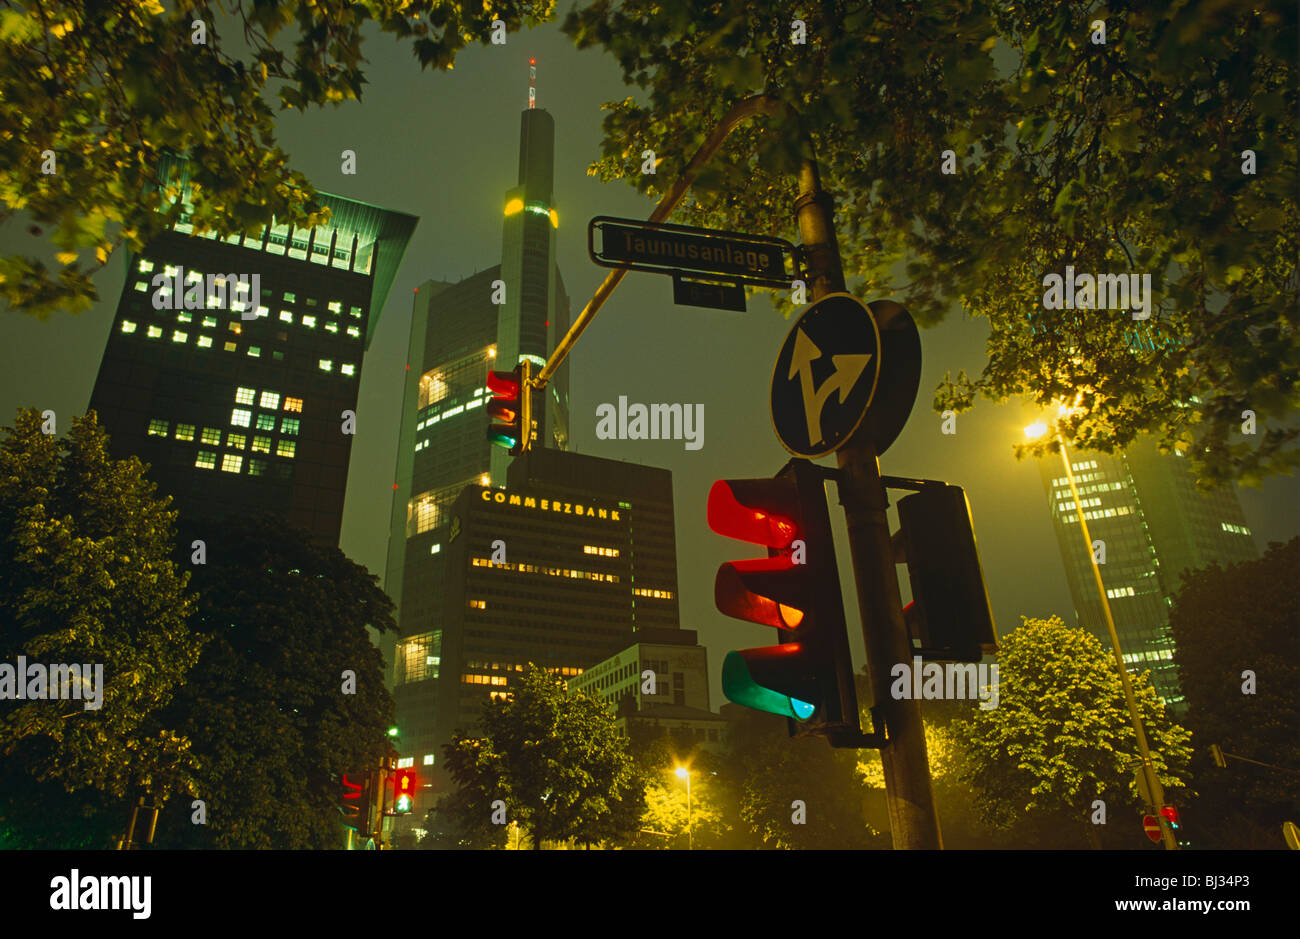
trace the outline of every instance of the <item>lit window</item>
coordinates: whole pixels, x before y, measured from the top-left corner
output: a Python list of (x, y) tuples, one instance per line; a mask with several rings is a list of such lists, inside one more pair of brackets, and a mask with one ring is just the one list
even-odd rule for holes
[(159, 338), (162, 334), (162, 328), (155, 326), (150, 326), (147, 330), (147, 334), (148, 338)]
[(278, 456), (292, 458), (295, 454), (296, 444), (294, 441), (280, 440), (277, 445), (276, 454)]
[(275, 416), (264, 414), (257, 415), (256, 429), (272, 431), (275, 429)]
[(242, 330), (241, 326), (238, 322), (232, 321), (228, 323), (228, 329), (236, 334), (240, 334)]
[(360, 306), (351, 306), (349, 312), (351, 317), (358, 318), (362, 318), (362, 313)]
[(121, 325), (121, 332), (129, 334), (135, 332), (137, 328), (137, 324), (133, 322), (124, 320)]
[(199, 336), (197, 340), (197, 346), (201, 348), (208, 348), (212, 346), (213, 341), (210, 337), (204, 336)]
[(224, 351), (236, 351), (237, 347), (236, 343), (232, 341), (226, 341), (223, 346)]
[(254, 388), (238, 387), (235, 398), (236, 404), (245, 404), (250, 405), (254, 403), (256, 396), (256, 392)]
[(285, 417), (281, 421), (281, 433), (289, 435), (297, 435), (299, 432), (300, 422), (298, 419)]
[(216, 317), (207, 316), (202, 319), (202, 326), (206, 328), (215, 328), (217, 325), (217, 321)]
[(310, 328), (315, 328), (316, 324), (316, 316), (304, 315), (301, 320), (302, 324)]
[(263, 390), (258, 403), (259, 407), (273, 410), (278, 408), (280, 404), (280, 394)]
[(256, 459), (250, 459), (249, 463), (248, 472), (250, 476), (259, 476), (264, 474), (267, 465), (267, 461)]
[(347, 329), (347, 335), (356, 338), (360, 336), (359, 328), (354, 326), (349, 326)]
[(177, 315), (178, 322), (183, 323), (188, 323), (192, 322), (192, 315), (188, 312), (179, 312)]
[(187, 341), (187, 333), (177, 330), (173, 332), (172, 342), (183, 343)]
[(220, 429), (214, 428), (204, 428), (201, 434), (201, 440), (202, 444), (220, 446), (222, 433)]
[(141, 272), (151, 272), (155, 266), (151, 260), (141, 258), (137, 269)]
[(185, 441), (193, 441), (194, 437), (195, 425), (178, 423), (175, 432), (175, 439)]
[(245, 435), (230, 433), (227, 437), (227, 447), (234, 449), (243, 449), (247, 440)]
[(250, 346), (246, 353), (251, 357), (260, 357), (260, 347), (254, 346)]
[(290, 292), (284, 292), (283, 297), (284, 301), (291, 303), (296, 301), (296, 297), (294, 293)]
[(469, 603), (470, 608), (479, 609), (481, 610), (486, 609), (486, 602), (483, 600), (470, 600)]
[(279, 319), (284, 322), (293, 323), (293, 315), (291, 311), (281, 310), (279, 315)]
[(270, 454), (271, 437), (256, 435), (253, 437), (251, 451)]
[(325, 331), (336, 334), (338, 331), (338, 324), (333, 322), (329, 322), (324, 325)]
[(272, 355), (274, 361), (284, 361), (284, 352), (279, 350), (273, 350)]
[[(310, 308), (318, 307), (318, 302), (317, 298), (308, 297), (305, 301), (306, 305)], [(319, 244), (317, 248), (319, 251)]]
[(221, 471), (237, 473), (241, 471), (242, 465), (243, 457), (238, 455), (230, 454), (223, 454)]
[(440, 543), (436, 543), (430, 546), (430, 553), (435, 554), (440, 553), (441, 547)]
[(140, 281), (135, 283), (134, 289), (139, 292), (145, 292), (148, 286), (145, 281)]
[(290, 397), (286, 397), (284, 401), (283, 409), (288, 412), (302, 412), (302, 399)]
[(337, 301), (333, 301), (328, 304), (328, 309), (330, 313), (337, 314), (341, 314), (341, 302)]
[(169, 423), (165, 420), (157, 419), (152, 419), (149, 423), (147, 434), (166, 437), (167, 435)]
[(178, 267), (171, 265), (165, 265), (164, 272), (168, 278), (174, 277), (178, 272)]
[(232, 412), (230, 423), (233, 425), (246, 427), (250, 426), (252, 416), (252, 412), (248, 410), (236, 408)]
[(269, 314), (269, 308), (262, 306), (258, 306), (256, 313), (257, 317), (262, 318), (266, 318)]
[(342, 373), (349, 376), (353, 376), (355, 373), (355, 366), (352, 364), (343, 364), (340, 369)]
[(211, 469), (215, 469), (215, 458), (216, 454), (214, 452), (201, 450), (197, 453), (195, 465), (198, 468)]
[(427, 754), (423, 756), (423, 765), (427, 766), (434, 765), (435, 759), (435, 754)]
[(332, 360), (322, 359), (318, 363), (318, 367), (322, 370), (327, 372), (332, 371), (333, 365)]

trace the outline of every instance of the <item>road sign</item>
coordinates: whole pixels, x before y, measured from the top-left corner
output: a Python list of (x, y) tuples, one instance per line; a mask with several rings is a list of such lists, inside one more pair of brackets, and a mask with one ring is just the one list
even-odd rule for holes
[(675, 274), (673, 278), (673, 299), (676, 304), (731, 311), (746, 312), (746, 300), (744, 288), (739, 284), (725, 284), (690, 280)]
[(1156, 816), (1146, 815), (1143, 819), (1143, 824), (1144, 830), (1147, 836), (1152, 842), (1157, 843), (1161, 841), (1162, 836), (1160, 823)]
[(771, 385), (771, 414), (778, 438), (790, 453), (809, 458), (822, 456), (841, 447), (864, 422), (879, 454), (885, 450), (902, 430), (915, 398), (920, 372), (920, 344), (915, 325), (903, 307), (891, 301), (876, 301), (868, 306), (848, 293), (834, 293), (816, 302), (797, 320), (777, 357)]
[[(599, 216), (590, 220), (588, 234), (589, 255), (596, 264), (608, 267), (678, 275), (689, 272), (712, 275), (737, 284), (791, 288), (793, 274), (787, 272), (785, 257), (794, 255), (794, 245), (782, 239), (663, 223)], [(602, 243), (598, 251), (594, 245), (597, 233)]]
[(1300, 850), (1300, 829), (1294, 822), (1288, 821), (1282, 825), (1284, 838), (1288, 846), (1292, 850)]

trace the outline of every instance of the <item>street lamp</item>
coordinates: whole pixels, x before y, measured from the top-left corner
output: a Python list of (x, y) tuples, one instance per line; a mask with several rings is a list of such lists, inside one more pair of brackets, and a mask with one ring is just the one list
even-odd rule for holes
[[(1178, 845), (1168, 820), (1160, 811), (1164, 804), (1164, 793), (1153, 765), (1147, 739), (1122, 654), (1122, 650), (1084, 514), (1083, 506), (1072, 469), (1065, 439), (1057, 427), (1055, 437), (1060, 445), (1062, 458), (1085, 545), (1085, 553), (1089, 558), (1115, 657), (1127, 706), (1136, 737), (1148, 791), (1156, 802), (1156, 817), (1160, 825), (1166, 850), (1178, 850)], [(1045, 436), (1052, 430), (1044, 421), (1036, 421), (1023, 429), (1027, 438), (1034, 441)], [(1080, 410), (1063, 404), (1058, 409), (1058, 419), (1067, 417)]]
[(680, 778), (685, 780), (688, 805), (688, 850), (693, 850), (693, 837), (691, 817), (690, 771), (687, 767), (678, 766), (675, 771), (676, 775)]

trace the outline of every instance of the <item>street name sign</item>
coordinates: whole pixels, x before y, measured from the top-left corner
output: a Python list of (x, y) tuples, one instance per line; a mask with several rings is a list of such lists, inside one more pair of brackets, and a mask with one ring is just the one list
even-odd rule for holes
[[(679, 275), (686, 273), (709, 275), (714, 279), (736, 284), (790, 288), (793, 275), (787, 271), (786, 255), (794, 256), (794, 245), (782, 239), (663, 223), (599, 216), (590, 220), (588, 232), (589, 255), (596, 264), (607, 267)], [(596, 247), (596, 235), (601, 245)]]
[(746, 297), (743, 285), (707, 282), (691, 279), (675, 274), (673, 278), (673, 296), (675, 304), (739, 312), (746, 312)]

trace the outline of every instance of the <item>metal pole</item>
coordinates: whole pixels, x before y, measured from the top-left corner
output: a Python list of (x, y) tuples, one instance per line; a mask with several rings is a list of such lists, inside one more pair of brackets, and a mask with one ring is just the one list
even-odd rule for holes
[(685, 777), (686, 783), (686, 790), (688, 801), (688, 851), (693, 849), (693, 838), (692, 815), (691, 799), (690, 774), (688, 769)]
[(1070, 486), (1092, 572), (1102, 607), (1128, 710), (1135, 733), (1149, 792), (1156, 803), (1156, 817), (1160, 826), (1166, 850), (1178, 850), (1177, 841), (1167, 819), (1159, 812), (1165, 803), (1163, 789), (1153, 766), (1147, 739), (1122, 654), (1120, 643), (1088, 529), (1064, 437), (1058, 431), (1057, 438), (1060, 443), (1062, 459)]

